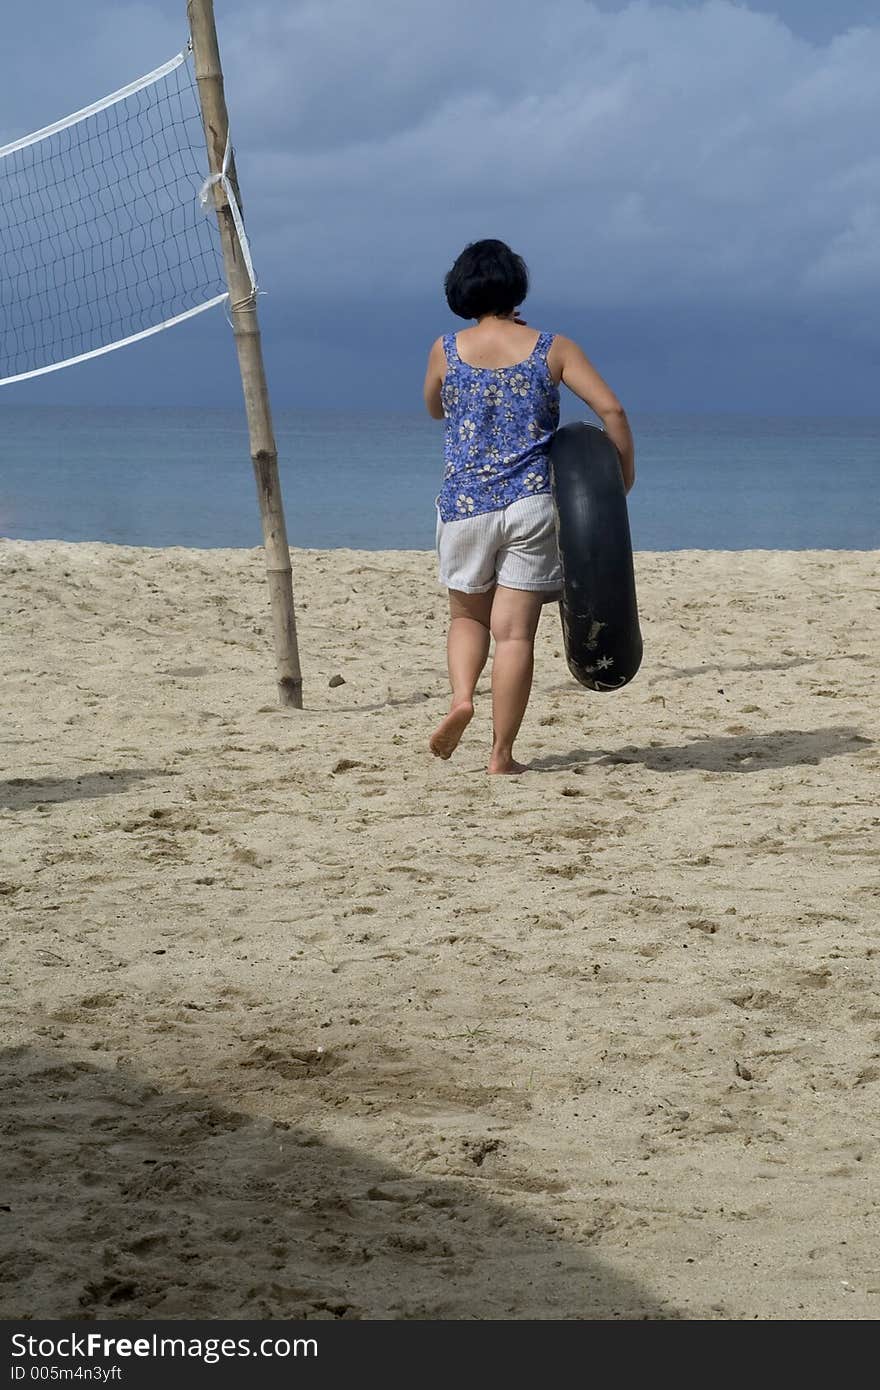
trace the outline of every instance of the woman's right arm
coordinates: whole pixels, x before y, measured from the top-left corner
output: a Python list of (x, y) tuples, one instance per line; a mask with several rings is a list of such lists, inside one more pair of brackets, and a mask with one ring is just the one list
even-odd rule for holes
[(618, 398), (592, 365), (580, 347), (570, 339), (558, 334), (554, 340), (552, 353), (561, 369), (561, 380), (570, 390), (587, 404), (602, 421), (608, 436), (618, 451), (625, 491), (629, 493), (635, 481), (634, 443), (627, 416)]
[(433, 343), (429, 355), (423, 391), (425, 403), (429, 414), (435, 419), (445, 419), (442, 403), (442, 391), (445, 356), (442, 336)]

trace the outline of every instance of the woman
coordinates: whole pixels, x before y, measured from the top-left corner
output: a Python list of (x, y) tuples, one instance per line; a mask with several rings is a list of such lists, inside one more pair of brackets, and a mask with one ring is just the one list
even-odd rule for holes
[(532, 682), (534, 641), (543, 602), (558, 597), (561, 579), (550, 488), (549, 451), (559, 420), (559, 385), (562, 381), (595, 412), (618, 451), (625, 490), (629, 492), (635, 479), (633, 442), (624, 407), (572, 340), (530, 328), (517, 314), (529, 288), (526, 263), (500, 240), (485, 240), (467, 245), (445, 278), (446, 299), (453, 314), (476, 321), (475, 326), (437, 338), (430, 351), (423, 389), (430, 416), (446, 420), (444, 481), (436, 502), (440, 582), (449, 589), (450, 612), (447, 652), (452, 697), (449, 711), (428, 744), (436, 756), (449, 759), (473, 715), (473, 693), (488, 656), (490, 635), (496, 640), (492, 679), (493, 742), (488, 767), (489, 773), (518, 774), (527, 769), (513, 758), (513, 747), (528, 701)]

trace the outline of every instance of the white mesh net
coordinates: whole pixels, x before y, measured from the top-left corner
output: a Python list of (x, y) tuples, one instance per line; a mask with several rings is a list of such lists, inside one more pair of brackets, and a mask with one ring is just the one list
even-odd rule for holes
[(227, 298), (218, 232), (210, 201), (200, 200), (208, 169), (196, 87), (187, 52), (166, 64), (82, 111), (0, 148), (0, 386), (52, 371), (134, 342), (223, 302)]

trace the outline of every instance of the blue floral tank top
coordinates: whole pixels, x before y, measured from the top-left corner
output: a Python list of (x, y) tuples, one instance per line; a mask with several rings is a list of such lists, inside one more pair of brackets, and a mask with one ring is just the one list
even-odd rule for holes
[(529, 358), (514, 365), (497, 368), (477, 368), (461, 361), (453, 332), (443, 336), (443, 344), (448, 367), (440, 395), (446, 419), (444, 481), (436, 503), (443, 522), (501, 509), (522, 498), (550, 492), (548, 451), (559, 422), (559, 391), (546, 360), (554, 335), (542, 332)]

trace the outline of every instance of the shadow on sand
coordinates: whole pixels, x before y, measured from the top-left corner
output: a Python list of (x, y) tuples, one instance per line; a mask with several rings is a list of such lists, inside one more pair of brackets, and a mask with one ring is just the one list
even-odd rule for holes
[(124, 768), (113, 771), (105, 770), (83, 774), (79, 777), (65, 777), (15, 778), (0, 780), (0, 807), (14, 811), (26, 809), (39, 805), (118, 795), (142, 781), (179, 775), (175, 772), (157, 768)]
[(743, 672), (772, 671), (783, 671), (833, 660), (862, 661), (869, 659), (867, 653), (824, 654), (820, 657), (802, 657), (786, 660), (732, 664), (716, 664), (709, 662), (693, 667), (657, 666), (653, 668), (662, 677), (682, 678), (703, 675)]
[(122, 1068), (102, 1067), (59, 1050), (19, 1047), (0, 1054), (3, 1202), (3, 1318), (183, 1318), (676, 1319), (682, 1314), (606, 1264), (589, 1247), (612, 1203), (586, 1197), (563, 1209), (580, 1219), (580, 1232), (563, 1232), (552, 1219), (528, 1212), (528, 1192), (506, 1203), (480, 1192), (481, 1174), (492, 1163), (481, 1158), (470, 1177), (417, 1176), (312, 1132), (243, 1113), (197, 1091), (160, 1090)]
[(688, 744), (641, 747), (629, 744), (616, 750), (586, 749), (536, 758), (529, 763), (530, 770), (545, 771), (576, 768), (585, 765), (607, 766), (638, 763), (655, 772), (709, 771), (714, 772), (749, 773), (790, 766), (815, 765), (827, 758), (846, 755), (872, 744), (872, 740), (851, 727), (839, 726), (813, 730), (783, 730), (766, 735), (749, 734), (701, 739)]

